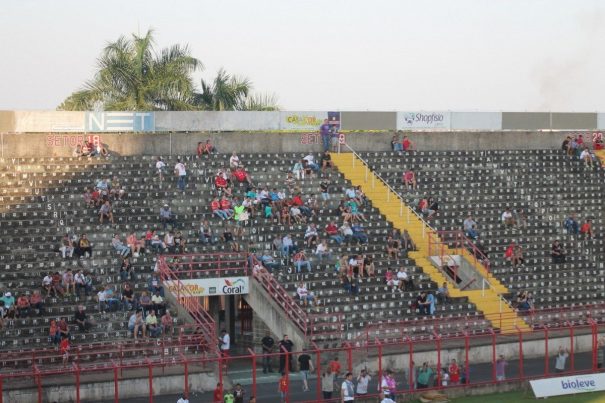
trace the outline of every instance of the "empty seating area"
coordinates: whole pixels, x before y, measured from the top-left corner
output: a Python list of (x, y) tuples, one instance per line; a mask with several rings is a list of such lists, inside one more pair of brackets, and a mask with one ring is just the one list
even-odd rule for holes
[[(414, 151), (406, 153), (388, 152), (362, 154), (372, 168), (402, 195), (409, 205), (416, 207), (422, 197), (432, 197), (438, 200), (439, 212), (429, 224), (439, 230), (463, 230), (463, 222), (469, 213), (477, 223), (480, 244), (488, 254), (492, 271), (511, 291), (510, 299), (514, 304), (517, 291), (532, 292), (536, 308), (555, 308), (581, 304), (597, 304), (603, 301), (605, 272), (603, 250), (603, 236), (605, 225), (602, 203), (604, 192), (604, 172), (598, 164), (593, 168), (559, 150), (531, 150), (495, 151)], [(563, 223), (572, 212), (576, 212), (580, 226), (588, 219), (592, 219), (595, 236), (592, 240), (581, 234), (569, 234)], [(500, 217), (507, 207), (511, 209), (515, 217), (520, 208), (527, 219), (527, 225), (504, 226)], [(513, 241), (523, 249), (524, 264), (513, 268), (511, 262), (504, 258), (505, 251)], [(565, 263), (553, 263), (551, 256), (551, 244), (559, 239), (567, 253)], [(418, 185), (416, 190), (406, 189), (402, 180), (402, 173), (409, 169), (415, 173)]]

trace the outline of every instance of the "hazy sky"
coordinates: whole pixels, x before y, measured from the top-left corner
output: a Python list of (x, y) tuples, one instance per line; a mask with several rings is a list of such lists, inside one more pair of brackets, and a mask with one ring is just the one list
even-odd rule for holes
[(221, 65), (230, 72), (249, 76), (258, 91), (276, 93), (281, 108), (291, 110), (507, 110), (605, 111), (605, 52), (601, 41), (605, 38), (605, 2), (597, 0), (443, 0), (439, 1), (369, 0), (140, 0), (0, 0), (0, 109), (54, 109), (64, 98), (90, 78), (95, 70), (95, 60), (106, 43), (122, 35), (154, 27), (158, 46), (188, 42), (194, 55), (204, 62), (206, 69), (200, 74), (210, 78)]

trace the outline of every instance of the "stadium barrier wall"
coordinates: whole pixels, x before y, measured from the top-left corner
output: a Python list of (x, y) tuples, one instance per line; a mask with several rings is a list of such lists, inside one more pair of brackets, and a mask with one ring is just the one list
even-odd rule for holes
[[(320, 136), (316, 132), (306, 133), (259, 133), (224, 132), (218, 133), (99, 133), (92, 134), (74, 133), (39, 133), (17, 134), (3, 133), (0, 138), (2, 146), (0, 156), (4, 158), (39, 157), (70, 157), (75, 147), (87, 139), (98, 140), (107, 146), (111, 154), (126, 156), (135, 155), (188, 155), (195, 154), (197, 143), (210, 139), (220, 152), (274, 153), (293, 152), (318, 152), (322, 149)], [(473, 132), (451, 131), (416, 131), (406, 133), (415, 144), (416, 149), (428, 151), (441, 150), (547, 149), (559, 148), (566, 135), (581, 133), (590, 136), (590, 132), (567, 131), (547, 132), (537, 131)], [(360, 132), (346, 134), (346, 141), (353, 149), (361, 151), (390, 151), (393, 132)]]
[(0, 132), (8, 133), (81, 132), (89, 133), (120, 132), (200, 132), (223, 131), (316, 131), (325, 119), (345, 130), (359, 131), (368, 130), (443, 130), (499, 131), (504, 130), (586, 130), (605, 129), (605, 119), (601, 113), (517, 112), (479, 112), (417, 110), (413, 111), (238, 111), (134, 112), (130, 111), (100, 112), (36, 111), (0, 111)]

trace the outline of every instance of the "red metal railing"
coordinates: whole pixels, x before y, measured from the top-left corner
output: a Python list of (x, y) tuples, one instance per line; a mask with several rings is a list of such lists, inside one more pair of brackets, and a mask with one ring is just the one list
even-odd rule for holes
[(230, 252), (228, 253), (191, 254), (175, 255), (161, 255), (160, 260), (167, 264), (171, 271), (181, 279), (185, 278), (216, 277), (222, 277), (231, 273), (232, 271), (232, 275), (240, 275), (249, 276), (249, 271), (248, 264), (245, 253)]

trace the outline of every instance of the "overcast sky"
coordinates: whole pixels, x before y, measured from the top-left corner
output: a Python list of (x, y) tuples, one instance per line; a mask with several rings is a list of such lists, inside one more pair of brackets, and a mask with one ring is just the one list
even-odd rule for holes
[(249, 76), (258, 91), (276, 94), (283, 110), (410, 110), (605, 111), (605, 52), (601, 41), (605, 38), (605, 3), (597, 0), (418, 0), (414, 1), (394, 0), (136, 0), (0, 0), (0, 109), (52, 109), (93, 75), (96, 58), (105, 44), (124, 34), (155, 28), (158, 47), (177, 43), (189, 44), (194, 56), (202, 60), (207, 69), (200, 74), (211, 78), (221, 65), (230, 72)]

